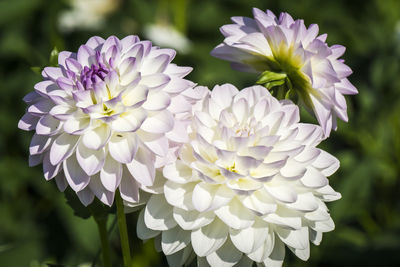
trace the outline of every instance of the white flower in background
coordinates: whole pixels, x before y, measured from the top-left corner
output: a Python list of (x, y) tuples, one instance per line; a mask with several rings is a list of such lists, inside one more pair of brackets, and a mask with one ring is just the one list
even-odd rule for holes
[(338, 45), (328, 46), (326, 42), (327, 34), (318, 35), (318, 25), (313, 24), (306, 28), (303, 20), (294, 20), (288, 13), (281, 13), (278, 19), (270, 10), (264, 12), (256, 8), (253, 11), (254, 19), (245, 17), (232, 17), (233, 24), (221, 26), (221, 31), (225, 38), (223, 43), (219, 45), (210, 53), (214, 56), (232, 62), (231, 66), (240, 71), (247, 71), (261, 73), (258, 84), (263, 84), (281, 98), (286, 97), (297, 97), (311, 113), (313, 112), (322, 128), (326, 137), (330, 135), (331, 129), (337, 129), (337, 117), (344, 121), (348, 120), (346, 102), (344, 96), (358, 93), (356, 88), (351, 84), (347, 78), (352, 72), (341, 57), (345, 51), (345, 47)]
[(64, 12), (60, 14), (59, 21), (59, 26), (61, 30), (66, 31), (71, 31), (75, 29), (80, 29), (97, 30), (103, 27), (105, 22), (105, 17), (109, 14), (116, 10), (120, 4), (120, 0), (70, 0), (70, 2), (72, 9)]
[(334, 173), (340, 167), (337, 159), (323, 150), (316, 148), (323, 138), (322, 128), (316, 125), (300, 123), (298, 107), (288, 100), (277, 101), (263, 86), (248, 87), (239, 92), (234, 86), (227, 84), (216, 87), (195, 105), (193, 121), (189, 127), (190, 141), (181, 148), (178, 160), (167, 165), (162, 169), (166, 180), (162, 194), (153, 194), (138, 217), (137, 234), (142, 240), (155, 237), (160, 249), (166, 254), (170, 266), (180, 266), (192, 260), (196, 255), (200, 266), (234, 266), (252, 266), (253, 261), (266, 266), (281, 266), (285, 255), (285, 245), (302, 260), (308, 260), (310, 249), (309, 240), (318, 246), (324, 233), (334, 229), (334, 225), (325, 202), (336, 200), (342, 197), (329, 186), (327, 177)]
[(172, 26), (167, 24), (150, 24), (145, 27), (145, 37), (152, 41), (157, 45), (164, 47), (167, 47), (175, 49), (181, 53), (188, 53), (190, 49), (191, 44), (188, 38)]
[(42, 73), (44, 80), (35, 85), (35, 90), (27, 95), (24, 100), (29, 106), (26, 113), (19, 122), (19, 129), (35, 131), (30, 146), (29, 166), (43, 164), (44, 177), (49, 180), (54, 177), (61, 192), (69, 185), (77, 194), (84, 205), (91, 203), (95, 195), (107, 205), (112, 205), (115, 191), (118, 187), (121, 195), (126, 202), (135, 203), (139, 201), (138, 191), (152, 185), (155, 178), (155, 169), (175, 159), (175, 154), (181, 143), (188, 141), (186, 127), (190, 122), (192, 105), (196, 100), (192, 82), (182, 78), (191, 71), (191, 67), (180, 67), (171, 63), (175, 55), (175, 50), (154, 48), (150, 41), (140, 41), (137, 36), (128, 36), (121, 40), (113, 36), (105, 40), (99, 37), (93, 37), (75, 53), (65, 51), (60, 53), (58, 59), (59, 67), (45, 67)]

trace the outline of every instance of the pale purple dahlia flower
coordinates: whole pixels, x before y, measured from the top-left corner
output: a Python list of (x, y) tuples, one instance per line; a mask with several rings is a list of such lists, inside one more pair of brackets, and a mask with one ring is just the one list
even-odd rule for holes
[(166, 254), (170, 266), (182, 266), (197, 257), (199, 266), (252, 266), (253, 261), (263, 266), (281, 266), (285, 255), (285, 245), (302, 260), (307, 260), (310, 252), (310, 241), (317, 245), (321, 242), (323, 233), (334, 229), (334, 225), (325, 202), (339, 199), (340, 195), (330, 187), (327, 177), (334, 173), (339, 166), (339, 161), (328, 153), (316, 147), (323, 139), (322, 129), (319, 125), (299, 123), (299, 108), (288, 100), (277, 101), (262, 85), (246, 88), (239, 92), (234, 86), (227, 84), (214, 88), (210, 94), (206, 88), (202, 88), (205, 96), (202, 101), (195, 104), (193, 121), (189, 127), (190, 139), (180, 150), (179, 159), (166, 165), (162, 171), (167, 180), (164, 184), (162, 193), (152, 195), (139, 216), (136, 234), (142, 239), (148, 239), (154, 237), (159, 248)]
[(191, 67), (180, 67), (171, 63), (175, 55), (175, 50), (154, 48), (150, 41), (140, 41), (137, 36), (128, 36), (121, 40), (111, 35), (106, 41), (100, 37), (92, 37), (74, 53), (65, 51), (60, 53), (58, 57), (59, 67), (45, 67), (42, 73), (44, 80), (34, 86), (35, 90), (27, 95), (24, 100), (29, 106), (26, 113), (19, 122), (19, 129), (35, 131), (30, 146), (29, 165), (33, 166), (42, 163), (45, 180), (55, 179), (59, 189), (63, 191), (69, 185), (77, 194), (84, 206), (90, 204), (95, 196), (108, 205), (112, 205), (117, 187), (125, 202), (135, 203), (139, 201), (139, 187), (143, 190), (152, 185), (155, 177), (155, 169), (175, 159), (175, 155), (179, 145), (187, 140), (186, 127), (193, 103), (196, 101), (193, 91), (193, 83), (182, 78), (191, 71)]
[(254, 7), (253, 11), (254, 19), (246, 17), (232, 17), (234, 24), (224, 25), (220, 30), (225, 37), (224, 42), (216, 47), (211, 53), (215, 57), (230, 61), (233, 68), (242, 71), (256, 72), (261, 74), (258, 83), (263, 84), (281, 98), (295, 97), (299, 99), (311, 113), (312, 110), (323, 129), (325, 136), (329, 136), (331, 129), (337, 129), (337, 117), (344, 121), (348, 120), (346, 103), (344, 95), (357, 94), (357, 89), (351, 84), (347, 78), (352, 72), (341, 57), (345, 51), (345, 47), (338, 45), (328, 46), (326, 42), (327, 34), (318, 35), (318, 25), (313, 24), (306, 28), (303, 20), (294, 20), (288, 13), (281, 13), (278, 19), (270, 10), (264, 12)]

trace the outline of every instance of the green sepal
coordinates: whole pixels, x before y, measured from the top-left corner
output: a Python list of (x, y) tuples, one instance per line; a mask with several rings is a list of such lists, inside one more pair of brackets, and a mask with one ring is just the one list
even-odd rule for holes
[(282, 80), (272, 81), (264, 84), (265, 87), (269, 90), (273, 88), (273, 87), (280, 86), (285, 84), (285, 79)]
[(286, 92), (285, 97), (285, 99), (295, 100), (293, 99), (296, 97), (296, 93), (294, 89), (292, 89), (294, 88), (290, 89)]
[(58, 66), (58, 60), (59, 50), (56, 48), (58, 47), (54, 47), (50, 54), (49, 60), (50, 66), (56, 66), (54, 67)]
[(280, 73), (269, 71), (264, 71), (259, 77), (259, 78), (256, 83), (257, 84), (261, 84), (261, 85), (273, 82), (282, 81), (283, 81), (286, 79), (287, 75), (286, 73)]

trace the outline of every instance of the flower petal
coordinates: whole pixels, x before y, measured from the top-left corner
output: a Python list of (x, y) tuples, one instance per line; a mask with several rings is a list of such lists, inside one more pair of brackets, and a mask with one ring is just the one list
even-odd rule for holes
[[(76, 158), (77, 157), (72, 156), (63, 162), (63, 167), (66, 179), (71, 187), (75, 192), (78, 192), (82, 190), (89, 184), (90, 178), (80, 166)], [(83, 193), (82, 197), (83, 197), (91, 194), (87, 194)], [(91, 199), (89, 198), (91, 197), (87, 196), (86, 200)]]
[(197, 230), (191, 232), (191, 242), (194, 250), (198, 257), (202, 257), (210, 255), (218, 249), (224, 244), (227, 239), (228, 232), (228, 228), (220, 219), (215, 219), (212, 223)]
[(138, 142), (137, 137), (135, 133), (130, 133), (114, 133), (111, 137), (108, 146), (110, 155), (116, 160), (121, 163), (130, 163), (133, 159), (138, 149)]

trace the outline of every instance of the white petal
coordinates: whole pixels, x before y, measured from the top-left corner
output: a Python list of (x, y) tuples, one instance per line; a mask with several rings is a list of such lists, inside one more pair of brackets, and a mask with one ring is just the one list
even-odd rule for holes
[(298, 249), (290, 247), (289, 248), (297, 257), (304, 261), (307, 261), (309, 259), (310, 255), (310, 247), (309, 245), (304, 249)]
[(215, 211), (215, 214), (226, 224), (231, 227), (235, 229), (243, 229), (251, 226), (254, 222), (254, 213), (251, 212), (246, 208), (235, 198), (227, 205), (223, 206)]
[(301, 229), (302, 221), (301, 217), (296, 213), (296, 211), (289, 210), (285, 210), (283, 207), (279, 207), (278, 211), (276, 213), (272, 213), (262, 217), (263, 220), (270, 223), (283, 228), (286, 229), (296, 230)]
[(157, 111), (165, 109), (170, 105), (171, 101), (171, 100), (170, 96), (166, 93), (162, 91), (153, 93), (153, 91), (150, 91), (148, 96), (146, 102), (144, 102), (143, 106), (146, 110)]
[(224, 244), (223, 246), (213, 253), (207, 256), (207, 260), (208, 262), (211, 266), (230, 267), (235, 265), (241, 258), (243, 254), (235, 248), (230, 240), (228, 239)]
[(68, 120), (76, 110), (75, 108), (68, 105), (64, 105), (60, 104), (53, 107), (49, 112), (49, 114), (56, 118), (60, 120)]
[(211, 205), (213, 197), (215, 193), (218, 188), (217, 186), (202, 182), (198, 184), (194, 187), (192, 199), (193, 205), (198, 211), (202, 212), (208, 209)]
[(122, 174), (122, 165), (118, 162), (113, 159), (110, 155), (107, 155), (102, 169), (101, 168), (100, 177), (101, 181), (104, 187), (108, 190), (114, 192), (119, 185), (121, 180)]
[(57, 165), (52, 165), (49, 159), (49, 153), (46, 153), (43, 158), (43, 170), (44, 176), (46, 180), (49, 180), (53, 178), (59, 173), (61, 165), (61, 163)]
[[(95, 63), (95, 56), (96, 52), (94, 50), (95, 47), (88, 45), (81, 45), (78, 50), (77, 54), (77, 58), (80, 63), (82, 64), (82, 67), (88, 66), (86, 67), (91, 67), (92, 64)], [(96, 46), (97, 47), (98, 43)]]
[(333, 221), (332, 218), (327, 219), (329, 220), (321, 221), (317, 221), (313, 223), (316, 225), (312, 226), (311, 226), (313, 230), (320, 232), (329, 232), (333, 230), (334, 230), (335, 226)]
[(140, 148), (137, 152), (134, 158), (131, 162), (127, 164), (128, 169), (134, 178), (140, 183), (146, 186), (150, 186), (153, 185), (155, 177), (155, 168), (154, 164), (155, 158), (153, 154), (144, 148)]
[[(275, 242), (275, 235), (273, 231), (269, 228), (264, 228), (264, 232), (262, 235), (257, 237), (262, 240), (262, 244), (256, 249), (250, 253), (247, 254), (248, 257), (253, 260), (257, 262), (261, 262), (263, 261), (270, 255), (274, 248)], [(280, 240), (277, 241), (281, 242)]]
[(142, 66), (142, 70), (144, 75), (163, 72), (167, 66), (170, 61), (170, 59), (169, 55), (163, 54), (160, 55), (153, 58), (146, 57), (146, 59)]
[(196, 183), (181, 184), (175, 183), (171, 181), (167, 181), (164, 186), (164, 194), (166, 199), (168, 203), (176, 207), (177, 207), (188, 210), (189, 208), (193, 208), (192, 203), (192, 197), (193, 189), (196, 184)]
[(333, 156), (326, 152), (321, 150), (321, 153), (318, 158), (314, 161), (312, 165), (318, 169), (322, 171), (320, 172), (326, 176), (329, 176), (335, 172), (339, 167), (340, 166), (340, 162)]
[(243, 205), (254, 212), (261, 215), (265, 215), (266, 214), (275, 212), (277, 208), (277, 205), (274, 199), (273, 199), (263, 190), (257, 190), (249, 196), (246, 196), (242, 201)]
[(300, 249), (306, 249), (309, 244), (308, 233), (308, 229), (307, 227), (303, 227), (299, 230), (294, 230), (284, 229), (280, 227), (276, 227), (276, 232), (279, 237), (284, 243), (290, 247)]
[(50, 150), (50, 161), (53, 165), (57, 165), (59, 163), (64, 160), (72, 154), (76, 146), (79, 139), (79, 136), (71, 135), (67, 133), (64, 133), (57, 137), (57, 138), (53, 143)]
[(49, 147), (53, 139), (47, 136), (46, 136), (34, 134), (31, 140), (30, 146), (29, 149), (30, 155), (33, 155), (40, 154), (47, 150)]
[(191, 241), (193, 248), (197, 255), (201, 257), (209, 255), (214, 252), (222, 246), (225, 242), (227, 238), (228, 232), (228, 228), (220, 219), (215, 219), (212, 223), (199, 229), (195, 231), (192, 231), (191, 236)]
[(164, 157), (168, 154), (169, 143), (167, 138), (164, 136), (160, 137), (162, 138), (157, 138), (153, 140), (146, 142), (144, 142), (147, 147), (153, 152), (159, 156)]
[(183, 230), (196, 230), (211, 223), (214, 219), (215, 218), (215, 214), (211, 211), (207, 212), (201, 212), (201, 213), (194, 210), (192, 211), (188, 211), (175, 207), (174, 206), (173, 215), (173, 216), (175, 220)]
[(188, 231), (183, 230), (178, 226), (175, 227), (169, 230), (165, 231), (162, 232), (162, 237), (161, 241), (162, 249), (165, 255), (170, 255), (175, 253), (181, 250), (187, 246), (190, 242), (190, 237), (191, 239), (190, 232)]
[(301, 182), (306, 186), (312, 188), (320, 188), (325, 186), (329, 183), (328, 180), (321, 172), (310, 166), (306, 168), (308, 169), (307, 170), (303, 177), (301, 178)]
[(121, 198), (129, 203), (137, 203), (139, 200), (139, 186), (135, 179), (133, 178), (127, 168), (123, 168), (121, 181), (119, 185), (119, 189), (121, 196)]
[(82, 190), (78, 192), (77, 191), (77, 195), (81, 202), (84, 206), (88, 206), (94, 199), (94, 195), (91, 190), (87, 187)]
[(43, 158), (43, 154), (40, 154), (36, 155), (29, 155), (29, 167), (37, 166), (38, 165), (42, 162)]
[(29, 113), (25, 113), (18, 123), (18, 128), (26, 131), (30, 131), (35, 129), (38, 121), (39, 119), (39, 117), (33, 116), (33, 115)]
[(280, 172), (283, 177), (291, 179), (296, 179), (302, 177), (306, 172), (306, 168), (305, 164), (300, 163), (294, 160), (289, 159), (284, 167), (280, 169)]
[(65, 122), (63, 126), (65, 131), (68, 133), (73, 134), (79, 134), (89, 127), (90, 125), (91, 120), (89, 116), (77, 114), (73, 114), (75, 115), (70, 117)]
[(264, 262), (265, 266), (272, 267), (280, 267), (282, 266), (285, 255), (285, 248), (284, 243), (279, 240), (276, 239), (273, 251), (272, 252), (266, 260), (264, 260)]
[(159, 87), (161, 87), (165, 85), (171, 81), (171, 78), (165, 74), (161, 73), (157, 73), (155, 74), (143, 76), (142, 77), (140, 81), (140, 85), (142, 85), (152, 88), (150, 89), (155, 89)]
[(297, 201), (294, 203), (289, 204), (286, 206), (300, 211), (307, 212), (313, 211), (317, 209), (319, 207), (317, 202), (313, 194), (314, 193), (308, 192), (306, 193), (298, 194)]
[(163, 169), (163, 175), (168, 179), (177, 183), (185, 183), (189, 181), (191, 176), (192, 176), (192, 169), (186, 165), (186, 164), (179, 160), (178, 160), (174, 162), (166, 165)]
[(91, 177), (90, 182), (88, 186), (100, 201), (101, 201), (105, 204), (111, 207), (113, 203), (114, 199), (114, 193), (116, 192), (112, 192), (105, 189), (100, 180), (99, 174)]
[(147, 112), (142, 108), (134, 108), (136, 109), (131, 109), (127, 111), (122, 114), (115, 120), (111, 123), (111, 126), (114, 131), (121, 132), (133, 132), (140, 128), (142, 124), (145, 120), (147, 116)]
[(230, 237), (234, 245), (238, 249), (242, 252), (247, 254), (252, 252), (259, 248), (264, 243), (266, 235), (268, 231), (268, 224), (257, 219), (253, 226), (243, 229), (238, 230), (230, 228)]
[(59, 172), (54, 178), (54, 179), (56, 182), (57, 188), (62, 192), (66, 191), (65, 190), (68, 186), (68, 184), (65, 178), (65, 176), (63, 172)]
[(105, 149), (96, 150), (88, 149), (81, 141), (77, 147), (76, 154), (76, 156), (78, 161), (81, 167), (86, 173), (88, 176), (92, 176), (100, 171), (104, 164), (105, 156)]
[(56, 119), (54, 118), (50, 115), (45, 115), (39, 120), (36, 126), (36, 133), (42, 135), (52, 135), (56, 133), (60, 127), (59, 128), (60, 122)]
[(323, 234), (320, 232), (315, 231), (311, 229), (309, 229), (310, 235), (310, 240), (313, 244), (317, 245), (321, 245), (319, 244), (321, 243)]
[(265, 188), (271, 196), (275, 198), (280, 201), (287, 203), (294, 203), (297, 199), (297, 194), (295, 190), (288, 186), (265, 186)]
[(148, 202), (145, 209), (144, 220), (147, 227), (154, 230), (158, 230), (163, 231), (171, 229), (177, 225), (172, 216), (172, 206), (168, 205), (163, 195), (161, 194), (159, 195), (153, 195)]
[(90, 178), (81, 168), (76, 158), (77, 157), (72, 156), (63, 162), (63, 167), (66, 179), (71, 187), (75, 192), (78, 192), (84, 189), (88, 184), (90, 180)]
[(192, 262), (195, 257), (195, 253), (194, 253), (191, 245), (189, 244), (188, 246), (174, 254), (166, 256), (169, 266), (186, 266), (191, 262)]
[(330, 216), (325, 205), (325, 208), (323, 208), (321, 204), (319, 205), (321, 205), (319, 209), (315, 210), (316, 211), (306, 213), (304, 217), (308, 220), (311, 221), (325, 221), (330, 219)]
[(96, 150), (102, 148), (106, 144), (109, 139), (111, 135), (111, 131), (110, 126), (109, 128), (107, 124), (102, 124), (102, 125), (92, 130), (86, 132), (83, 136), (82, 142), (87, 148)]
[(179, 121), (175, 121), (173, 129), (167, 133), (166, 132), (166, 137), (170, 140), (174, 142), (182, 143), (186, 143), (188, 142), (187, 125), (184, 123)]
[(51, 100), (44, 98), (33, 104), (29, 106), (27, 111), (32, 115), (37, 115), (39, 116), (47, 114), (51, 109), (54, 105), (51, 101)]
[(246, 100), (247, 99), (242, 98), (233, 104), (232, 109), (233, 113), (234, 113), (236, 118), (239, 123), (243, 122), (244, 120), (248, 118), (248, 104)]
[(156, 236), (161, 232), (159, 231), (155, 231), (150, 229), (145, 225), (144, 218), (144, 209), (142, 209), (138, 217), (136, 232), (139, 239), (146, 240), (152, 238)]
[(128, 88), (123, 94), (122, 99), (123, 104), (126, 106), (135, 106), (146, 101), (149, 91), (148, 87), (138, 85), (132, 88)]
[(111, 137), (108, 144), (109, 152), (114, 159), (121, 163), (127, 163), (131, 162), (134, 157), (136, 153), (138, 148), (138, 144), (137, 135), (134, 133), (114, 133)]
[(174, 119), (172, 115), (169, 111), (165, 110), (166, 111), (159, 112), (157, 113), (153, 116), (148, 117), (143, 123), (141, 127), (144, 131), (152, 133), (165, 133), (173, 129), (174, 121)]

